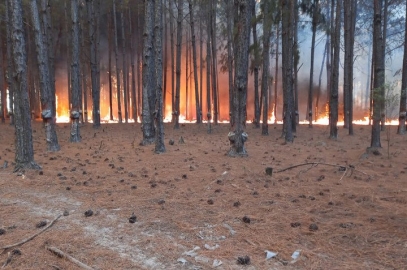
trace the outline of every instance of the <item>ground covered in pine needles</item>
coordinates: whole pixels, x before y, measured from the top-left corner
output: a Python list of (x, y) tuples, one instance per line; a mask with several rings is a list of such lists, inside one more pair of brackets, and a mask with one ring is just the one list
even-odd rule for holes
[[(270, 125), (270, 136), (261, 136), (259, 130), (248, 125), (247, 158), (231, 158), (226, 155), (229, 149), (227, 124), (214, 126), (211, 134), (207, 134), (205, 125), (185, 124), (178, 131), (166, 124), (166, 154), (153, 153), (154, 146), (139, 146), (142, 136), (139, 124), (105, 124), (95, 131), (90, 124), (81, 127), (82, 143), (69, 143), (69, 124), (57, 124), (61, 151), (54, 153), (45, 152), (44, 129), (39, 121), (33, 125), (36, 162), (42, 166), (42, 170), (13, 173), (14, 147), (14, 129), (8, 125), (0, 125), (0, 179), (0, 267), (7, 269), (81, 269), (78, 262), (95, 269), (407, 269), (407, 166), (405, 159), (407, 136), (396, 135), (396, 128), (392, 126), (389, 134), (382, 132), (382, 148), (377, 152), (365, 153), (370, 141), (370, 126), (356, 126), (354, 136), (346, 136), (346, 130), (340, 128), (338, 141), (329, 140), (327, 126), (300, 126), (293, 144), (284, 144), (281, 135), (281, 126)], [(291, 258), (295, 250), (298, 258)], [(170, 139), (174, 140), (173, 146), (168, 143)], [(55, 248), (62, 252), (58, 257)], [(3, 248), (18, 243), (15, 247)]]

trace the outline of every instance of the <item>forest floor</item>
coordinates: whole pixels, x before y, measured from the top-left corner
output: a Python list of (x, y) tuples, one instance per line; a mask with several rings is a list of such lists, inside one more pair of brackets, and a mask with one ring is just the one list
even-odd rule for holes
[[(355, 126), (355, 136), (347, 136), (347, 130), (339, 128), (339, 139), (335, 141), (328, 139), (328, 126), (300, 126), (293, 144), (284, 144), (281, 136), (281, 125), (269, 127), (270, 136), (260, 136), (260, 130), (248, 125), (247, 158), (228, 158), (228, 124), (213, 126), (212, 134), (207, 134), (205, 125), (185, 124), (178, 131), (166, 124), (166, 154), (153, 153), (154, 146), (139, 146), (142, 136), (139, 124), (104, 124), (96, 131), (90, 124), (81, 127), (82, 142), (74, 144), (68, 142), (70, 130), (68, 124), (58, 124), (57, 130), (62, 151), (54, 153), (45, 152), (44, 129), (39, 121), (33, 125), (34, 135), (35, 161), (42, 166), (42, 170), (13, 173), (14, 147), (14, 129), (8, 125), (0, 125), (0, 168), (7, 160), (8, 166), (0, 170), (0, 264), (5, 269), (79, 269), (77, 265), (50, 252), (47, 247), (55, 247), (94, 269), (407, 269), (407, 164), (405, 160), (407, 137), (396, 135), (396, 127), (391, 127), (388, 143), (386, 132), (382, 132), (382, 148), (377, 152), (367, 154), (366, 149), (370, 142), (370, 126)], [(39, 235), (23, 244), (5, 250), (1, 247), (17, 243), (41, 231), (60, 215), (59, 219)], [(278, 253), (275, 257), (266, 260), (266, 251)], [(310, 164), (278, 172), (291, 166), (305, 163)], [(265, 173), (266, 166), (274, 169), (272, 176)], [(296, 260), (291, 257), (296, 250), (300, 254)], [(172, 145), (167, 144), (171, 138), (176, 142)], [(128, 222), (134, 212), (133, 223)]]

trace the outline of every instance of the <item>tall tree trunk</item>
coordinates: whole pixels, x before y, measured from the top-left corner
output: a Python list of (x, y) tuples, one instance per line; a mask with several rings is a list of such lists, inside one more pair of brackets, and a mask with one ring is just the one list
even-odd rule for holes
[(53, 113), (53, 98), (51, 86), (51, 81), (48, 52), (47, 43), (45, 40), (47, 38), (42, 34), (44, 33), (41, 29), (39, 14), (36, 0), (31, 0), (31, 15), (32, 23), (34, 30), (36, 50), (37, 60), (39, 72), (40, 81), (41, 99), (42, 110), (41, 114), (43, 121), (45, 125), (46, 135), (46, 139), (47, 151), (55, 152), (60, 150), (60, 148), (55, 127), (55, 121)]
[(293, 5), (293, 41), (293, 86), (294, 104), (292, 114), (293, 115), (292, 120), (292, 133), (296, 133), (297, 122), (298, 124), (299, 122), (299, 114), (298, 107), (299, 109), (298, 80), (298, 74), (299, 70), (298, 65), (300, 59), (300, 55), (298, 43), (298, 29), (299, 13), (297, 9), (298, 0), (294, 0)]
[(108, 45), (108, 69), (109, 77), (108, 75), (109, 91), (109, 109), (110, 119), (112, 122), (113, 118), (113, 100), (112, 71), (112, 60), (111, 62), (113, 48), (112, 47), (112, 21), (111, 12), (109, 12), (107, 16)]
[(216, 5), (215, 0), (211, 0), (211, 26), (210, 24), (211, 30), (211, 38), (212, 60), (212, 77), (213, 109), (213, 121), (216, 126), (218, 124), (219, 112), (218, 93), (217, 82), (218, 78), (217, 71), (217, 64), (216, 33)]
[(188, 120), (189, 120), (189, 105), (190, 107), (189, 100), (189, 80), (190, 76), (189, 67), (189, 53), (190, 49), (189, 44), (189, 33), (187, 28), (185, 31), (186, 32), (185, 37), (186, 35), (185, 48), (185, 61), (186, 65), (185, 70), (185, 119)]
[(48, 49), (48, 59), (49, 65), (50, 81), (51, 93), (50, 98), (52, 105), (52, 112), (54, 124), (56, 121), (56, 100), (55, 95), (56, 97), (55, 74), (55, 61), (56, 43), (53, 38), (52, 27), (51, 5), (51, 1), (43, 0), (41, 2), (43, 13), (42, 19), (44, 30), (44, 39), (46, 40)]
[(316, 33), (318, 18), (319, 0), (313, 0), (312, 19), (312, 35), (311, 44), (310, 75), (309, 81), (308, 98), (308, 113), (307, 118), (309, 122), (309, 127), (312, 128), (313, 112), (313, 88), (314, 66), (315, 44)]
[(344, 42), (345, 46), (344, 73), (344, 119), (344, 127), (349, 129), (349, 135), (353, 135), (353, 82), (354, 42), (354, 37), (356, 17), (356, 0), (344, 0)]
[[(382, 27), (382, 35), (383, 41), (381, 44), (382, 48), (380, 49), (383, 51), (382, 55), (382, 59), (384, 76), (385, 79), (385, 62), (386, 48), (387, 36), (388, 14), (388, 9), (389, 1), (387, 0), (382, 0), (382, 4), (384, 4), (383, 8)], [(386, 89), (384, 85), (381, 88), (383, 99), (380, 100), (381, 116), (380, 124), (381, 128), (381, 132), (385, 130), (386, 122)]]
[(176, 77), (175, 98), (175, 112), (174, 110), (175, 118), (175, 122), (174, 127), (175, 129), (179, 129), (179, 125), (180, 105), (180, 95), (181, 73), (181, 52), (182, 46), (181, 48), (182, 38), (182, 31), (183, 9), (183, 0), (178, 0), (177, 9), (178, 9), (177, 20), (177, 31), (176, 52), (176, 67), (175, 65), (176, 73)]
[(192, 45), (193, 65), (194, 81), (195, 93), (196, 115), (196, 123), (199, 124), (202, 122), (200, 109), (201, 105), (200, 105), (202, 101), (199, 98), (198, 74), (197, 62), (196, 41), (195, 31), (194, 16), (193, 8), (192, 4), (192, 0), (188, 0), (190, 17), (191, 33)]
[[(7, 46), (7, 70), (8, 74), (13, 74), (13, 70), (14, 68), (13, 63), (12, 38), (13, 25), (12, 24), (12, 13), (11, 0), (6, 0), (6, 20), (7, 24), (6, 27), (7, 35), (6, 33), (7, 39), (6, 38)], [(9, 102), (7, 105), (9, 115), (10, 119), (10, 125), (14, 125), (14, 94), (16, 87), (14, 80), (11, 76), (7, 76), (7, 80), (9, 95)]]
[(155, 15), (154, 38), (155, 60), (155, 73), (156, 71), (155, 79), (156, 99), (155, 114), (154, 112), (156, 126), (155, 143), (155, 153), (162, 153), (166, 151), (164, 143), (164, 136), (163, 113), (163, 101), (162, 90), (163, 72), (162, 49), (163, 28), (162, 7), (162, 0), (155, 0)]
[(175, 123), (176, 114), (175, 113), (176, 108), (175, 107), (175, 60), (174, 39), (174, 35), (175, 29), (173, 23), (174, 16), (173, 7), (173, 1), (175, 0), (169, 0), (169, 6), (170, 20), (169, 18), (170, 24), (170, 40), (171, 60), (171, 108), (172, 112), (171, 123)]
[(117, 93), (117, 97), (118, 113), (118, 117), (119, 123), (122, 123), (121, 101), (121, 84), (120, 75), (121, 77), (119, 65), (118, 46), (118, 42), (117, 23), (116, 4), (116, 0), (113, 0), (113, 6), (114, 34), (114, 40), (115, 60), (116, 69)]
[[(68, 10), (69, 6), (68, 5), (69, 1), (65, 1), (64, 6), (65, 29), (66, 39), (66, 43), (67, 53), (66, 57), (67, 71), (67, 90), (68, 108), (70, 111), (71, 107), (71, 59), (71, 31), (69, 27), (69, 23), (70, 19), (68, 15)], [(60, 103), (62, 99), (60, 98), (58, 99), (59, 103)]]
[(233, 110), (233, 71), (233, 36), (233, 1), (226, 1), (226, 13), (227, 25), (226, 23), (227, 31), (227, 59), (228, 75), (229, 97), (229, 117), (231, 121), (231, 117)]
[[(132, 109), (132, 117), (136, 124), (137, 122), (137, 109), (136, 88), (136, 74), (135, 65), (134, 40), (133, 33), (132, 29), (131, 10), (129, 7), (128, 12), (129, 21), (130, 33), (130, 45), (131, 65), (131, 83)], [(164, 86), (164, 90), (165, 92), (165, 88)]]
[[(338, 100), (339, 92), (338, 94), (339, 76), (339, 71), (340, 39), (341, 14), (342, 1), (336, 0), (336, 5), (335, 12), (336, 10), (335, 19), (335, 26), (332, 32), (333, 52), (333, 57), (332, 59), (333, 63), (333, 67), (331, 77), (331, 87), (329, 104), (330, 114), (329, 120), (330, 132), (330, 139), (337, 139), (338, 135), (338, 130), (337, 126), (338, 118)], [(332, 9), (334, 8), (334, 4), (335, 0), (332, 0)]]
[(271, 13), (271, 3), (267, 0), (263, 2), (263, 9), (264, 14), (263, 19), (263, 47), (262, 58), (263, 62), (262, 75), (261, 87), (263, 108), (262, 135), (268, 135), (268, 113), (269, 107), (268, 96), (269, 80), (270, 50), (270, 41), (272, 21), (271, 18), (272, 14)]
[[(154, 107), (151, 107), (150, 105), (152, 94), (149, 92), (156, 91), (156, 87), (155, 68), (155, 62), (154, 47), (153, 43), (154, 37), (153, 33), (154, 31), (154, 18), (155, 2), (160, 0), (147, 0), (145, 3), (145, 16), (144, 35), (143, 57), (142, 82), (143, 86), (142, 103), (142, 121), (143, 139), (142, 144), (144, 145), (153, 143), (155, 139), (155, 134), (153, 114)], [(154, 104), (155, 106), (155, 100), (153, 100)]]
[(0, 107), (1, 105), (1, 122), (4, 123), (5, 123), (6, 113), (7, 115), (6, 97), (6, 93), (4, 71), (4, 66), (3, 51), (3, 47), (4, 45), (2, 41), (2, 37), (0, 34), (0, 86), (1, 102)]
[(22, 0), (8, 0), (9, 16), (11, 23), (12, 51), (13, 53), (13, 70), (12, 77), (16, 86), (15, 91), (15, 129), (16, 133), (15, 154), (15, 159), (16, 165), (14, 171), (17, 171), (25, 169), (41, 169), (35, 162), (34, 157), (30, 111), (27, 87), (27, 74), (26, 63), (27, 61), (23, 23)]
[(274, 82), (275, 80), (274, 91), (274, 107), (273, 109), (275, 118), (274, 120), (274, 124), (277, 124), (277, 114), (278, 94), (278, 84), (279, 80), (278, 76), (279, 72), (279, 53), (280, 33), (280, 27), (279, 22), (276, 26), (276, 35), (277, 39), (276, 44), (276, 53), (275, 71), (275, 75)]
[(124, 21), (124, 7), (123, 0), (120, 0), (121, 12), (120, 10), (121, 31), (122, 51), (122, 55), (123, 75), (123, 91), (124, 97), (123, 95), (124, 107), (124, 111), (125, 123), (128, 123), (128, 88), (127, 79), (128, 73), (127, 69), (126, 50), (126, 43), (124, 27), (125, 22)]
[(200, 35), (199, 33), (200, 39), (200, 54), (199, 52), (200, 58), (200, 65), (199, 70), (200, 68), (200, 72), (199, 79), (200, 77), (199, 94), (200, 106), (199, 111), (201, 119), (202, 120), (204, 119), (203, 112), (203, 83), (204, 79), (203, 74), (204, 58), (203, 57), (203, 22), (202, 24), (203, 18), (201, 18), (205, 16), (200, 16), (199, 23), (199, 29)]
[(385, 72), (383, 44), (382, 25), (382, 9), (381, 0), (374, 0), (374, 10), (373, 33), (373, 52), (374, 72), (373, 95), (373, 121), (371, 139), (371, 148), (377, 148), (381, 147), (380, 136), (381, 109), (381, 100), (384, 99), (383, 91), (385, 79)]
[(254, 119), (253, 123), (255, 128), (259, 128), (260, 126), (260, 113), (261, 115), (260, 109), (259, 88), (259, 71), (260, 59), (259, 55), (260, 45), (258, 44), (257, 31), (256, 9), (256, 4), (254, 4), (252, 8), (252, 15), (255, 19), (254, 18), (252, 27), (253, 43), (253, 48), (254, 56), (253, 63), (254, 85)]
[(210, 45), (211, 29), (210, 24), (211, 26), (211, 11), (209, 3), (208, 2), (207, 13), (207, 28), (206, 55), (206, 75), (207, 101), (207, 133), (211, 133), (211, 121), (212, 117), (211, 106), (211, 92), (210, 94), (211, 78), (210, 74), (211, 68), (211, 49)]
[(319, 79), (318, 84), (316, 101), (315, 108), (315, 121), (317, 121), (319, 117), (319, 102), (321, 94), (322, 77), (325, 61), (325, 60), (328, 50), (327, 48), (328, 44), (326, 41), (325, 46), (321, 67), (319, 75)]
[(405, 19), (405, 32), (404, 47), (404, 51), (402, 73), (402, 81), (401, 88), (399, 118), (398, 134), (405, 134), (406, 132), (406, 113), (407, 91), (407, 2), (405, 8), (406, 12)]
[(71, 128), (70, 141), (73, 142), (80, 142), (81, 140), (79, 124), (80, 112), (80, 77), (79, 54), (79, 9), (78, 0), (71, 0), (71, 9), (72, 31), (72, 49), (71, 76), (71, 82), (72, 92), (71, 109), (70, 116), (72, 124)]
[(283, 98), (284, 102), (283, 107), (283, 134), (285, 138), (285, 142), (293, 142), (294, 137), (292, 130), (292, 124), (294, 100), (293, 91), (293, 15), (294, 7), (293, 0), (282, 0), (282, 59), (283, 81)]
[(97, 59), (96, 54), (97, 56), (96, 27), (96, 19), (94, 1), (92, 0), (87, 0), (87, 14), (89, 30), (89, 37), (90, 45), (89, 49), (90, 55), (91, 77), (92, 93), (93, 108), (92, 113), (93, 123), (93, 127), (96, 128), (100, 127), (100, 89), (98, 88), (97, 65)]
[(236, 39), (238, 41), (236, 45), (236, 53), (235, 76), (233, 104), (234, 111), (232, 115), (233, 121), (233, 126), (230, 128), (234, 131), (229, 132), (228, 137), (231, 145), (228, 155), (231, 156), (247, 156), (247, 152), (244, 145), (248, 137), (247, 133), (245, 132), (246, 120), (247, 91), (248, 79), (249, 48), (250, 38), (250, 31), (252, 15), (252, 5), (255, 5), (254, 0), (239, 0), (235, 2), (235, 11), (238, 15)]

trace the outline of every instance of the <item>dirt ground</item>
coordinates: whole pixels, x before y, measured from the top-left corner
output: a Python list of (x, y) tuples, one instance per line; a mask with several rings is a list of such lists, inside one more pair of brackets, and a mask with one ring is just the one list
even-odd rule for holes
[[(229, 148), (227, 124), (214, 126), (212, 134), (206, 134), (206, 125), (184, 124), (178, 131), (166, 124), (166, 154), (154, 154), (152, 146), (139, 146), (142, 136), (139, 124), (105, 124), (95, 131), (90, 124), (81, 127), (82, 143), (69, 143), (69, 124), (58, 124), (58, 133), (61, 151), (52, 154), (45, 151), (44, 131), (40, 122), (33, 124), (34, 136), (35, 160), (42, 166), (42, 170), (13, 174), (14, 146), (14, 129), (8, 125), (0, 125), (0, 168), (7, 160), (8, 166), (0, 170), (0, 263), (6, 269), (80, 269), (77, 265), (50, 252), (46, 247), (55, 247), (94, 269), (407, 269), (407, 166), (405, 159), (407, 136), (396, 135), (392, 126), (388, 152), (386, 132), (382, 133), (382, 148), (379, 153), (364, 154), (370, 142), (370, 126), (356, 126), (354, 136), (348, 136), (345, 129), (340, 128), (338, 141), (329, 140), (327, 126), (300, 126), (293, 144), (283, 145), (281, 126), (270, 125), (270, 136), (261, 136), (260, 131), (248, 124), (249, 139), (246, 144), (249, 156), (244, 158), (231, 158), (226, 155)], [(16, 247), (5, 250), (1, 247), (17, 243), (41, 231), (60, 215), (50, 227), (31, 240)], [(278, 253), (275, 257), (266, 260), (266, 251)], [(271, 176), (265, 173), (267, 167), (274, 168)], [(282, 171), (289, 166), (312, 163)], [(296, 250), (300, 254), (296, 260), (291, 257)], [(175, 141), (174, 145), (167, 144), (171, 138)]]

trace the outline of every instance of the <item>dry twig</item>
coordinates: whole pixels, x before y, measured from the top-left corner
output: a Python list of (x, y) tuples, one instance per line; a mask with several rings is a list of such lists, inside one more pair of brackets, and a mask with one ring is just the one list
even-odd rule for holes
[(62, 215), (58, 215), (55, 219), (40, 231), (25, 239), (17, 243), (2, 247), (0, 247), (0, 249), (3, 249), (2, 253), (0, 253), (1, 254), (6, 250), (14, 247), (22, 245), (27, 242), (33, 239), (37, 236), (39, 235), (51, 227)]
[(67, 254), (55, 247), (51, 246), (48, 246), (45, 248), (58, 256), (62, 258), (65, 258), (83, 269), (89, 270), (93, 270), (93, 268), (83, 263), (71, 256)]
[(362, 171), (355, 169), (355, 166), (351, 165), (346, 166), (342, 165), (332, 164), (328, 163), (316, 162), (310, 162), (306, 163), (298, 164), (279, 170), (274, 173), (279, 173), (292, 169), (303, 166), (312, 165), (308, 170), (319, 165), (322, 165), (336, 167), (345, 169), (345, 172), (349, 167), (352, 171), (356, 171), (361, 173), (367, 176), (369, 176), (368, 174)]

